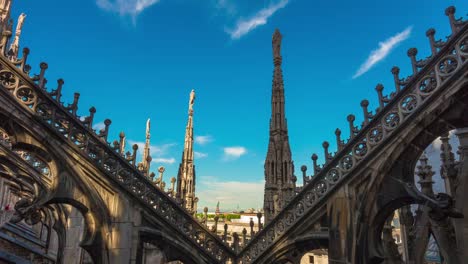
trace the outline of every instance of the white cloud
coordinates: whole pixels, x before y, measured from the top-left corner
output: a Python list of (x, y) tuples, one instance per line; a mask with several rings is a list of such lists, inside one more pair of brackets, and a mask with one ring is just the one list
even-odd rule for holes
[(207, 157), (209, 155), (206, 153), (198, 152), (194, 152), (195, 159), (196, 158), (198, 158), (199, 159)]
[(224, 153), (224, 156), (225, 160), (231, 160), (236, 159), (247, 153), (247, 149), (244, 147), (238, 146), (234, 146), (236, 147), (226, 147), (223, 149)]
[(231, 15), (235, 14), (237, 12), (237, 8), (235, 4), (230, 0), (216, 0), (216, 4), (215, 5), (217, 10), (223, 10), (227, 13)]
[[(167, 143), (169, 144), (155, 145), (150, 145), (150, 152), (151, 156), (156, 157), (160, 157), (164, 155), (168, 154), (171, 148), (177, 145), (176, 143)], [(134, 141), (132, 140), (128, 140), (129, 147), (130, 146), (132, 146), (137, 143), (139, 152), (143, 150), (145, 145), (145, 142)]]
[(102, 131), (105, 127), (105, 126), (104, 122), (100, 122), (98, 123), (97, 123), (93, 125), (93, 129), (97, 131), (98, 133), (101, 129)]
[(96, 2), (98, 6), (102, 9), (107, 11), (119, 13), (119, 15), (123, 16), (128, 15), (135, 19), (139, 14), (147, 8), (159, 2), (161, 0), (97, 0)]
[(207, 136), (195, 136), (194, 140), (196, 144), (204, 145), (208, 143), (213, 141), (213, 137), (209, 135), (205, 135)]
[(174, 164), (176, 160), (174, 159), (176, 158), (156, 158), (152, 160), (152, 162), (157, 163), (172, 164)]
[[(432, 142), (432, 146), (434, 149), (435, 150), (441, 150), (441, 146), (442, 142), (440, 139), (440, 137), (438, 137)], [(456, 131), (456, 129), (449, 131), (449, 143), (453, 145), (453, 143), (458, 144), (457, 140), (455, 139), (456, 137), (454, 136)]]
[(393, 48), (403, 41), (410, 37), (412, 30), (412, 25), (403, 31), (391, 37), (384, 41), (379, 43), (379, 47), (375, 50), (372, 51), (367, 59), (360, 67), (354, 75), (353, 78), (354, 79), (362, 75), (372, 68), (375, 65), (389, 55)]
[(253, 208), (258, 209), (263, 207), (264, 181), (250, 182), (228, 181), (222, 181), (216, 177), (208, 176), (201, 176), (197, 184), (198, 193), (197, 194), (200, 200), (198, 208), (208, 207), (210, 211), (214, 211), (217, 202), (219, 201), (221, 211), (227, 211), (236, 209), (238, 205), (241, 209)]
[(288, 4), (289, 0), (279, 0), (281, 1), (274, 2), (267, 7), (260, 10), (252, 17), (246, 19), (242, 19), (238, 20), (236, 27), (232, 30), (227, 30), (232, 39), (238, 39), (245, 35), (259, 26), (264, 25), (268, 22), (268, 19), (276, 12), (280, 9), (284, 8)]

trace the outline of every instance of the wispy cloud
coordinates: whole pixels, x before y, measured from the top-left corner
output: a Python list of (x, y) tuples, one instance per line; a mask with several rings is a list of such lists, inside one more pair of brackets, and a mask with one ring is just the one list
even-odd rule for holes
[(176, 160), (174, 159), (176, 158), (156, 158), (152, 160), (152, 162), (157, 163), (172, 164), (174, 164)]
[[(170, 157), (171, 148), (177, 145), (176, 143), (167, 143), (169, 144), (155, 145), (150, 145), (150, 154), (152, 158), (152, 162), (155, 163), (174, 164), (176, 160), (175, 159), (174, 157)], [(130, 147), (134, 145), (134, 144), (138, 145), (138, 157), (141, 159), (143, 152), (145, 144), (144, 142), (135, 141), (131, 140), (128, 140), (128, 146)]]
[(105, 128), (105, 126), (104, 122), (101, 122), (97, 123), (93, 125), (93, 129), (97, 131), (98, 132), (103, 129)]
[(230, 15), (234, 15), (237, 11), (237, 7), (236, 6), (233, 2), (232, 0), (216, 0), (215, 5), (216, 9), (225, 11), (226, 13)]
[(196, 144), (204, 145), (208, 143), (213, 141), (213, 137), (209, 135), (204, 135), (206, 136), (195, 136), (194, 140)]
[(371, 52), (367, 59), (360, 67), (354, 75), (353, 78), (354, 79), (362, 75), (372, 68), (375, 65), (389, 55), (392, 50), (400, 43), (410, 37), (412, 30), (412, 25), (403, 31), (391, 37), (384, 41), (379, 43), (379, 47)]
[(97, 5), (102, 9), (107, 11), (114, 12), (118, 13), (120, 16), (124, 16), (129, 15), (134, 19), (142, 12), (147, 8), (159, 2), (161, 0), (96, 0)]
[(254, 208), (257, 209), (263, 207), (263, 195), (264, 183), (263, 181), (251, 182), (229, 181), (224, 181), (216, 177), (210, 176), (201, 176), (197, 184), (197, 188), (201, 191), (197, 192), (200, 200), (199, 208), (208, 207), (210, 211), (214, 211), (217, 202), (219, 201), (221, 211), (226, 211), (236, 209), (238, 205), (242, 209)]
[(283, 8), (288, 4), (289, 0), (281, 0), (274, 2), (267, 7), (260, 10), (253, 16), (249, 18), (243, 19), (238, 20), (236, 27), (232, 30), (227, 30), (227, 32), (231, 37), (233, 39), (238, 39), (247, 34), (251, 31), (258, 27), (267, 23), (269, 18), (279, 10)]
[(195, 159), (196, 158), (198, 158), (199, 159), (207, 157), (209, 155), (206, 153), (198, 152), (194, 152)]
[(237, 159), (243, 155), (247, 153), (247, 149), (244, 147), (240, 146), (236, 146), (234, 147), (226, 147), (223, 149), (224, 153), (224, 159), (227, 160), (232, 160)]

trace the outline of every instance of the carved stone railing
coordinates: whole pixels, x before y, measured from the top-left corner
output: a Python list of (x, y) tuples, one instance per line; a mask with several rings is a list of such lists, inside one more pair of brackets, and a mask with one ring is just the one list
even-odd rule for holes
[(379, 84), (376, 88), (379, 98), (379, 106), (374, 115), (367, 110), (368, 100), (363, 100), (361, 104), (364, 114), (364, 121), (360, 129), (354, 125), (355, 116), (348, 116), (350, 127), (350, 138), (346, 144), (340, 137), (341, 131), (337, 129), (336, 134), (338, 150), (334, 156), (328, 150), (329, 143), (324, 141), (325, 163), (322, 167), (317, 165), (317, 154), (312, 156), (314, 163), (314, 177), (305, 176), (306, 166), (301, 167), (306, 184), (298, 195), (260, 232), (239, 252), (238, 259), (244, 263), (253, 263), (259, 257), (266, 252), (305, 216), (311, 212), (332, 193), (339, 188), (339, 184), (348, 176), (367, 158), (371, 157), (376, 150), (384, 145), (386, 140), (393, 135), (395, 131), (411, 120), (415, 113), (419, 112), (423, 109), (423, 105), (441, 92), (439, 90), (446, 80), (463, 69), (467, 71), (468, 51), (468, 23), (454, 18), (455, 8), (449, 7), (446, 11), (447, 16), (449, 17), (452, 33), (446, 42), (434, 40), (435, 30), (431, 29), (426, 32), (431, 46), (432, 55), (424, 60), (416, 60), (417, 50), (413, 48), (407, 51), (412, 63), (413, 75), (403, 79), (398, 78), (399, 70), (396, 66), (391, 70), (394, 76), (396, 91), (387, 96), (382, 96), (383, 86)]
[(90, 117), (80, 118), (77, 114), (79, 94), (75, 94), (74, 102), (65, 107), (60, 100), (63, 81), (58, 80), (58, 89), (48, 92), (45, 86), (47, 82), (44, 75), (48, 65), (42, 62), (40, 75), (29, 76), (30, 67), (26, 64), (29, 50), (25, 47), (22, 59), (10, 58), (4, 55), (0, 55), (0, 89), (5, 89), (26, 109), (32, 113), (46, 126), (50, 127), (65, 141), (69, 142), (72, 148), (81, 153), (82, 157), (95, 165), (106, 176), (111, 179), (162, 219), (170, 226), (179, 231), (181, 236), (192, 242), (216, 261), (222, 262), (228, 259), (235, 259), (235, 252), (216, 235), (211, 232), (197, 221), (172, 198), (158, 188), (135, 167), (135, 150), (132, 159), (120, 153), (119, 148), (111, 147), (107, 141), (108, 130), (111, 120), (106, 120), (106, 129), (97, 134), (92, 130), (92, 120), (96, 109), (90, 108)]

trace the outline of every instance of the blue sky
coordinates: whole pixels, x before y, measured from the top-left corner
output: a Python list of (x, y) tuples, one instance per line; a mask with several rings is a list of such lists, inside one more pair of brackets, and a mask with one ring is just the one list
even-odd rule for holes
[(16, 1), (13, 6), (13, 16), (17, 17), (22, 12), (27, 13), (20, 45), (31, 48), (30, 63), (36, 73), (41, 60), (49, 63), (47, 74), (49, 89), (55, 88), (56, 79), (65, 78), (63, 101), (71, 103), (75, 90), (81, 93), (79, 115), (87, 115), (91, 105), (97, 108), (95, 124), (109, 117), (112, 121), (110, 139), (115, 140), (123, 129), (131, 142), (143, 142), (147, 117), (152, 119), (153, 168), (166, 166), (165, 180), (176, 175), (181, 155), (187, 118), (187, 103), (191, 89), (196, 89), (195, 116), (197, 191), (201, 205), (214, 209), (217, 200), (221, 201), (221, 209), (261, 207), (263, 198), (263, 163), (267, 150), (272, 71), (271, 37), (276, 27), (283, 33), (282, 55), (286, 94), (286, 108), (291, 146), (297, 174), (301, 179), (300, 165), (306, 164), (310, 168), (312, 152), (323, 156), (322, 142), (327, 139), (334, 150), (334, 130), (339, 127), (343, 130), (343, 138), (348, 137), (346, 115), (353, 113), (361, 120), (360, 101), (365, 98), (371, 102), (369, 109), (374, 109), (377, 103), (375, 84), (383, 83), (388, 92), (394, 88), (390, 68), (397, 64), (401, 69), (400, 77), (410, 74), (410, 64), (406, 52), (409, 47), (418, 47), (419, 59), (430, 54), (425, 31), (432, 26), (437, 30), (436, 38), (445, 38), (451, 30), (443, 10), (450, 5), (457, 6), (457, 18), (467, 13), (468, 1), (421, 1), (273, 0), (269, 1), (235, 0), (82, 0), (44, 1)]

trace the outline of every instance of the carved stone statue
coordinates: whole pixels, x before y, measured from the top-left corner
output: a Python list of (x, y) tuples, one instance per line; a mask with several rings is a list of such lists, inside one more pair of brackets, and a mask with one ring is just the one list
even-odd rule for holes
[(281, 46), (282, 36), (278, 29), (276, 29), (274, 34), (273, 37), (272, 41), (273, 47), (273, 52), (274, 58), (277, 58), (281, 56), (280, 53)]
[(189, 114), (192, 114), (193, 112), (193, 108), (195, 97), (195, 92), (193, 89), (190, 94), (189, 103)]

